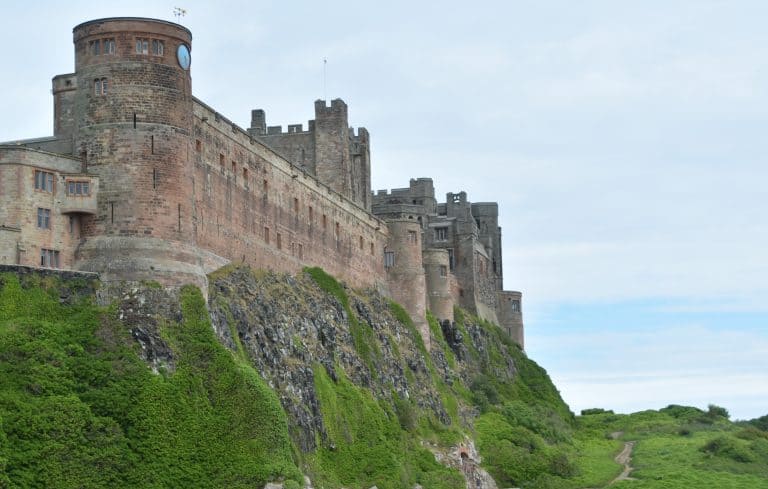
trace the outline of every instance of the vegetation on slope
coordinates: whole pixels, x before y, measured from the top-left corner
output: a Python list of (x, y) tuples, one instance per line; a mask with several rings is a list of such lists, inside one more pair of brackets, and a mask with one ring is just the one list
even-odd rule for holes
[(631, 475), (636, 480), (620, 481), (614, 487), (634, 487), (646, 489), (670, 489), (698, 487), (713, 487), (753, 489), (768, 488), (768, 433), (755, 427), (728, 421), (728, 413), (723, 407), (711, 406), (705, 411), (692, 407), (671, 405), (658, 411), (646, 411), (625, 415), (616, 415), (609, 411), (597, 410), (586, 411), (579, 419), (580, 430), (585, 434), (590, 433), (594, 440), (609, 433), (621, 433), (621, 440), (637, 440), (631, 465), (635, 468)]
[[(415, 484), (437, 489), (460, 489), (466, 486), (464, 479), (458, 471), (439, 464), (432, 453), (421, 445), (420, 438), (438, 438), (446, 432), (451, 432), (450, 440), (460, 439), (460, 432), (440, 425), (431, 413), (418, 408), (413, 401), (393, 394), (391, 403), (385, 399), (376, 399), (369, 390), (352, 383), (338, 364), (334, 370), (334, 380), (322, 365), (314, 364), (314, 383), (328, 438), (324, 443), (318, 443), (319, 449), (306, 460), (309, 470), (313, 473), (316, 484), (332, 487), (368, 487), (375, 485), (381, 489), (411, 487)], [(322, 289), (335, 297), (345, 309), (356, 352), (370, 368), (375, 369), (374, 361), (380, 361), (381, 351), (374, 333), (369, 324), (360, 320), (350, 306), (350, 301), (344, 288), (332, 277), (319, 268), (304, 269)], [(407, 328), (426, 362), (432, 378), (442, 393), (446, 386), (435, 377), (434, 368), (421, 338), (407, 313), (398, 304), (390, 302), (390, 313)]]
[[(128, 325), (113, 311), (101, 310), (75, 291), (78, 282), (0, 275), (0, 487), (260, 487), (268, 480), (287, 479), (286, 487), (297, 487), (300, 475), (295, 463), (300, 462), (317, 486), (392, 489), (420, 484), (427, 489), (460, 489), (466, 484), (458, 470), (439, 464), (433, 455), (474, 437), (484, 465), (502, 487), (578, 489), (604, 487), (622, 471), (613, 459), (627, 440), (637, 441), (632, 463), (637, 480), (621, 481), (611, 487), (670, 488), (717, 487), (768, 488), (768, 417), (732, 424), (725, 409), (712, 405), (708, 411), (679, 406), (624, 416), (595, 408), (575, 419), (546, 374), (500, 328), (456, 309), (456, 325), (444, 326), (428, 314), (432, 350), (428, 352), (407, 313), (398, 304), (364, 297), (348, 290), (319, 269), (308, 269), (308, 275), (339, 304), (349, 328), (349, 347), (331, 351), (331, 362), (307, 361), (308, 383), (315, 390), (323, 427), (311, 452), (301, 453), (290, 440), (284, 407), (252, 365), (257, 350), (247, 348), (232, 309), (225, 317), (231, 352), (218, 342), (198, 290), (186, 287), (180, 294), (180, 320), (160, 322), (159, 332), (173, 352), (173, 368), (153, 373), (139, 356)], [(428, 382), (430, 401), (396, 390), (390, 373), (374, 376), (377, 365), (394, 357), (410, 389)], [(351, 349), (372, 372), (369, 378), (343, 366)], [(283, 286), (272, 277), (269, 286), (276, 292)], [(369, 310), (375, 303), (378, 315), (372, 322)], [(290, 342), (301, 346), (304, 339), (290, 337)]]
[(292, 457), (285, 416), (276, 397), (252, 368), (239, 362), (215, 340), (200, 291), (186, 287), (181, 294), (183, 319), (179, 324), (168, 322), (161, 330), (172, 346), (176, 361), (176, 371), (153, 374), (139, 358), (126, 328), (109, 313), (84, 300), (62, 305), (55, 283), (20, 284), (17, 276), (7, 274), (0, 276), (0, 392), (0, 487), (253, 487), (278, 478), (301, 479)]

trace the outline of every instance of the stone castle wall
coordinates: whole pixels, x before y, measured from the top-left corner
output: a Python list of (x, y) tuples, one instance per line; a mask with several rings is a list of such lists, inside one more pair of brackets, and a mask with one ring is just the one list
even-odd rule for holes
[(386, 224), (296, 166), (289, 163), (247, 133), (199, 101), (195, 103), (194, 151), (191, 157), (194, 162), (195, 238), (199, 246), (234, 261), (243, 261), (251, 266), (295, 273), (306, 265), (318, 266), (358, 287), (376, 286), (381, 289), (387, 289), (382, 256), (389, 235)]

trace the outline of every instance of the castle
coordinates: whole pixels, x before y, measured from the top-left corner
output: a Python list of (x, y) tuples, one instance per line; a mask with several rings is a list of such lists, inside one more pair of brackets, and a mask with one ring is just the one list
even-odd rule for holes
[(437, 202), (431, 178), (411, 179), (408, 188), (371, 192), (369, 133), (348, 127), (347, 105), (341, 100), (315, 101), (315, 119), (304, 125), (267, 126), (264, 110), (252, 110), (251, 128), (242, 129), (191, 94), (191, 32), (183, 26), (162, 20), (123, 17), (88, 21), (73, 28), (76, 72), (53, 77), (54, 136), (0, 144), (0, 263), (98, 272), (104, 281), (155, 280), (165, 285), (195, 284), (207, 288), (206, 274), (231, 262), (296, 274), (303, 266), (319, 266), (356, 287), (374, 287), (401, 303), (415, 320), (428, 345), (427, 309), (442, 321), (452, 321), (455, 304), (503, 326), (522, 347), (524, 336), (519, 292), (503, 291), (501, 234), (496, 203), (469, 203), (465, 192), (449, 193), (445, 202)]

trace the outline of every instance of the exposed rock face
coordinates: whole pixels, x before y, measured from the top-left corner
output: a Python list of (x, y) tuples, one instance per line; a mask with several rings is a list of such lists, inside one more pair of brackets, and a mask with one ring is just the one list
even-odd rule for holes
[(174, 288), (163, 288), (156, 284), (142, 283), (110, 282), (98, 293), (100, 303), (107, 304), (113, 299), (117, 299), (117, 318), (128, 327), (132, 336), (141, 348), (139, 355), (145, 360), (155, 373), (164, 370), (171, 372), (175, 370), (175, 363), (172, 350), (159, 333), (158, 321), (163, 320), (181, 321), (181, 314), (178, 289)]
[[(373, 373), (356, 351), (346, 311), (340, 302), (321, 290), (310, 277), (303, 275), (296, 277), (239, 269), (230, 274), (211, 281), (209, 305), (213, 325), (222, 342), (234, 351), (238, 348), (233, 333), (256, 368), (277, 391), (282, 403), (292, 420), (292, 432), (302, 451), (309, 452), (316, 448), (316, 433), (325, 441), (325, 430), (314, 387), (313, 364), (321, 364), (332, 379), (337, 380), (336, 368), (343, 368), (346, 376), (355, 384), (369, 388), (376, 397), (391, 399), (393, 391), (403, 398), (414, 398), (421, 408), (432, 410), (441, 421), (447, 424), (451, 422), (429, 377), (424, 357), (418, 349), (411, 331), (391, 317), (386, 299), (374, 293), (358, 297), (349, 289), (350, 305), (358, 320), (370, 326), (375, 335), (376, 346), (380, 354)], [(405, 369), (411, 370), (413, 382), (408, 380)]]
[[(428, 360), (419, 348), (416, 330), (406, 327), (392, 316), (387, 299), (372, 291), (360, 294), (346, 288), (350, 307), (358, 321), (370, 327), (374, 334), (372, 349), (378, 352), (372, 370), (356, 349), (348, 314), (338, 299), (323, 291), (307, 273), (294, 277), (240, 268), (211, 278), (209, 289), (209, 307), (213, 325), (221, 341), (234, 351), (242, 349), (252, 363), (276, 391), (290, 419), (292, 435), (303, 452), (310, 452), (317, 448), (317, 442), (326, 443), (327, 437), (313, 378), (313, 365), (321, 365), (332, 379), (337, 379), (340, 368), (355, 385), (367, 388), (378, 398), (392, 401), (393, 391), (402, 398), (412, 398), (421, 409), (432, 411), (436, 418), (446, 425), (452, 423), (431, 376), (426, 361), (430, 361), (435, 373), (449, 386), (456, 379), (468, 387), (482, 364), (487, 365), (488, 342), (493, 341), (480, 325), (465, 322), (464, 330), (471, 341), (470, 353), (456, 323), (442, 324), (442, 338), (432, 338), (432, 348)], [(479, 467), (479, 458), (473, 448), (472, 460), (462, 459), (457, 452), (442, 455), (443, 463), (461, 469), (473, 488), (496, 488), (492, 478)], [(515, 366), (510, 357), (508, 364), (493, 373), (498, 377), (511, 380), (515, 374)], [(460, 422), (469, 424), (476, 413), (473, 408), (459, 407)], [(457, 361), (451, 366), (441, 345), (447, 343)]]

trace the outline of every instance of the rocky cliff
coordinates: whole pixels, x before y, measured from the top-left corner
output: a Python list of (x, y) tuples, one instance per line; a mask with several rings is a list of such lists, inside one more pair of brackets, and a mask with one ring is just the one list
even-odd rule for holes
[[(94, 479), (111, 474), (111, 480), (156, 487), (253, 487), (271, 480), (292, 488), (309, 481), (316, 487), (440, 488), (497, 487), (485, 468), (508, 484), (511, 480), (493, 461), (498, 427), (516, 404), (541, 416), (539, 433), (554, 425), (566, 430), (571, 416), (548, 377), (499, 328), (456, 311), (456, 323), (440, 325), (429, 316), (431, 351), (426, 350), (421, 336), (403, 309), (374, 291), (353, 291), (318, 269), (308, 269), (296, 277), (232, 267), (211, 275), (207, 307), (195, 289), (169, 290), (148, 283), (112, 285), (95, 293), (108, 309), (87, 309), (93, 286), (73, 288), (71, 276), (52, 281), (2, 274), (3, 299), (0, 303), (1, 363), (4, 375), (20, 379), (1, 396), (0, 464), (8, 487), (24, 487), (24, 479), (46, 485), (34, 460), (60, 442), (56, 429), (42, 437), (22, 430), (19, 412), (67, 395), (90, 420), (69, 435), (70, 453), (89, 452), (94, 427), (106, 422), (111, 436), (98, 441), (112, 448), (116, 457)], [(45, 372), (36, 367), (41, 360), (21, 345), (37, 342), (54, 329), (58, 339), (36, 346), (66, 360), (53, 365), (72, 380), (59, 392), (48, 385)], [(58, 487), (96, 487), (71, 474), (55, 480)], [(51, 330), (48, 317), (35, 311), (46, 310), (62, 323)], [(12, 448), (18, 442), (31, 446), (22, 454)], [(84, 309), (90, 311), (86, 325), (77, 324)], [(106, 380), (104, 368), (115, 374)], [(30, 391), (29, 385), (49, 386)], [(557, 458), (549, 448), (545, 457)], [(62, 452), (61, 466), (69, 464)]]

